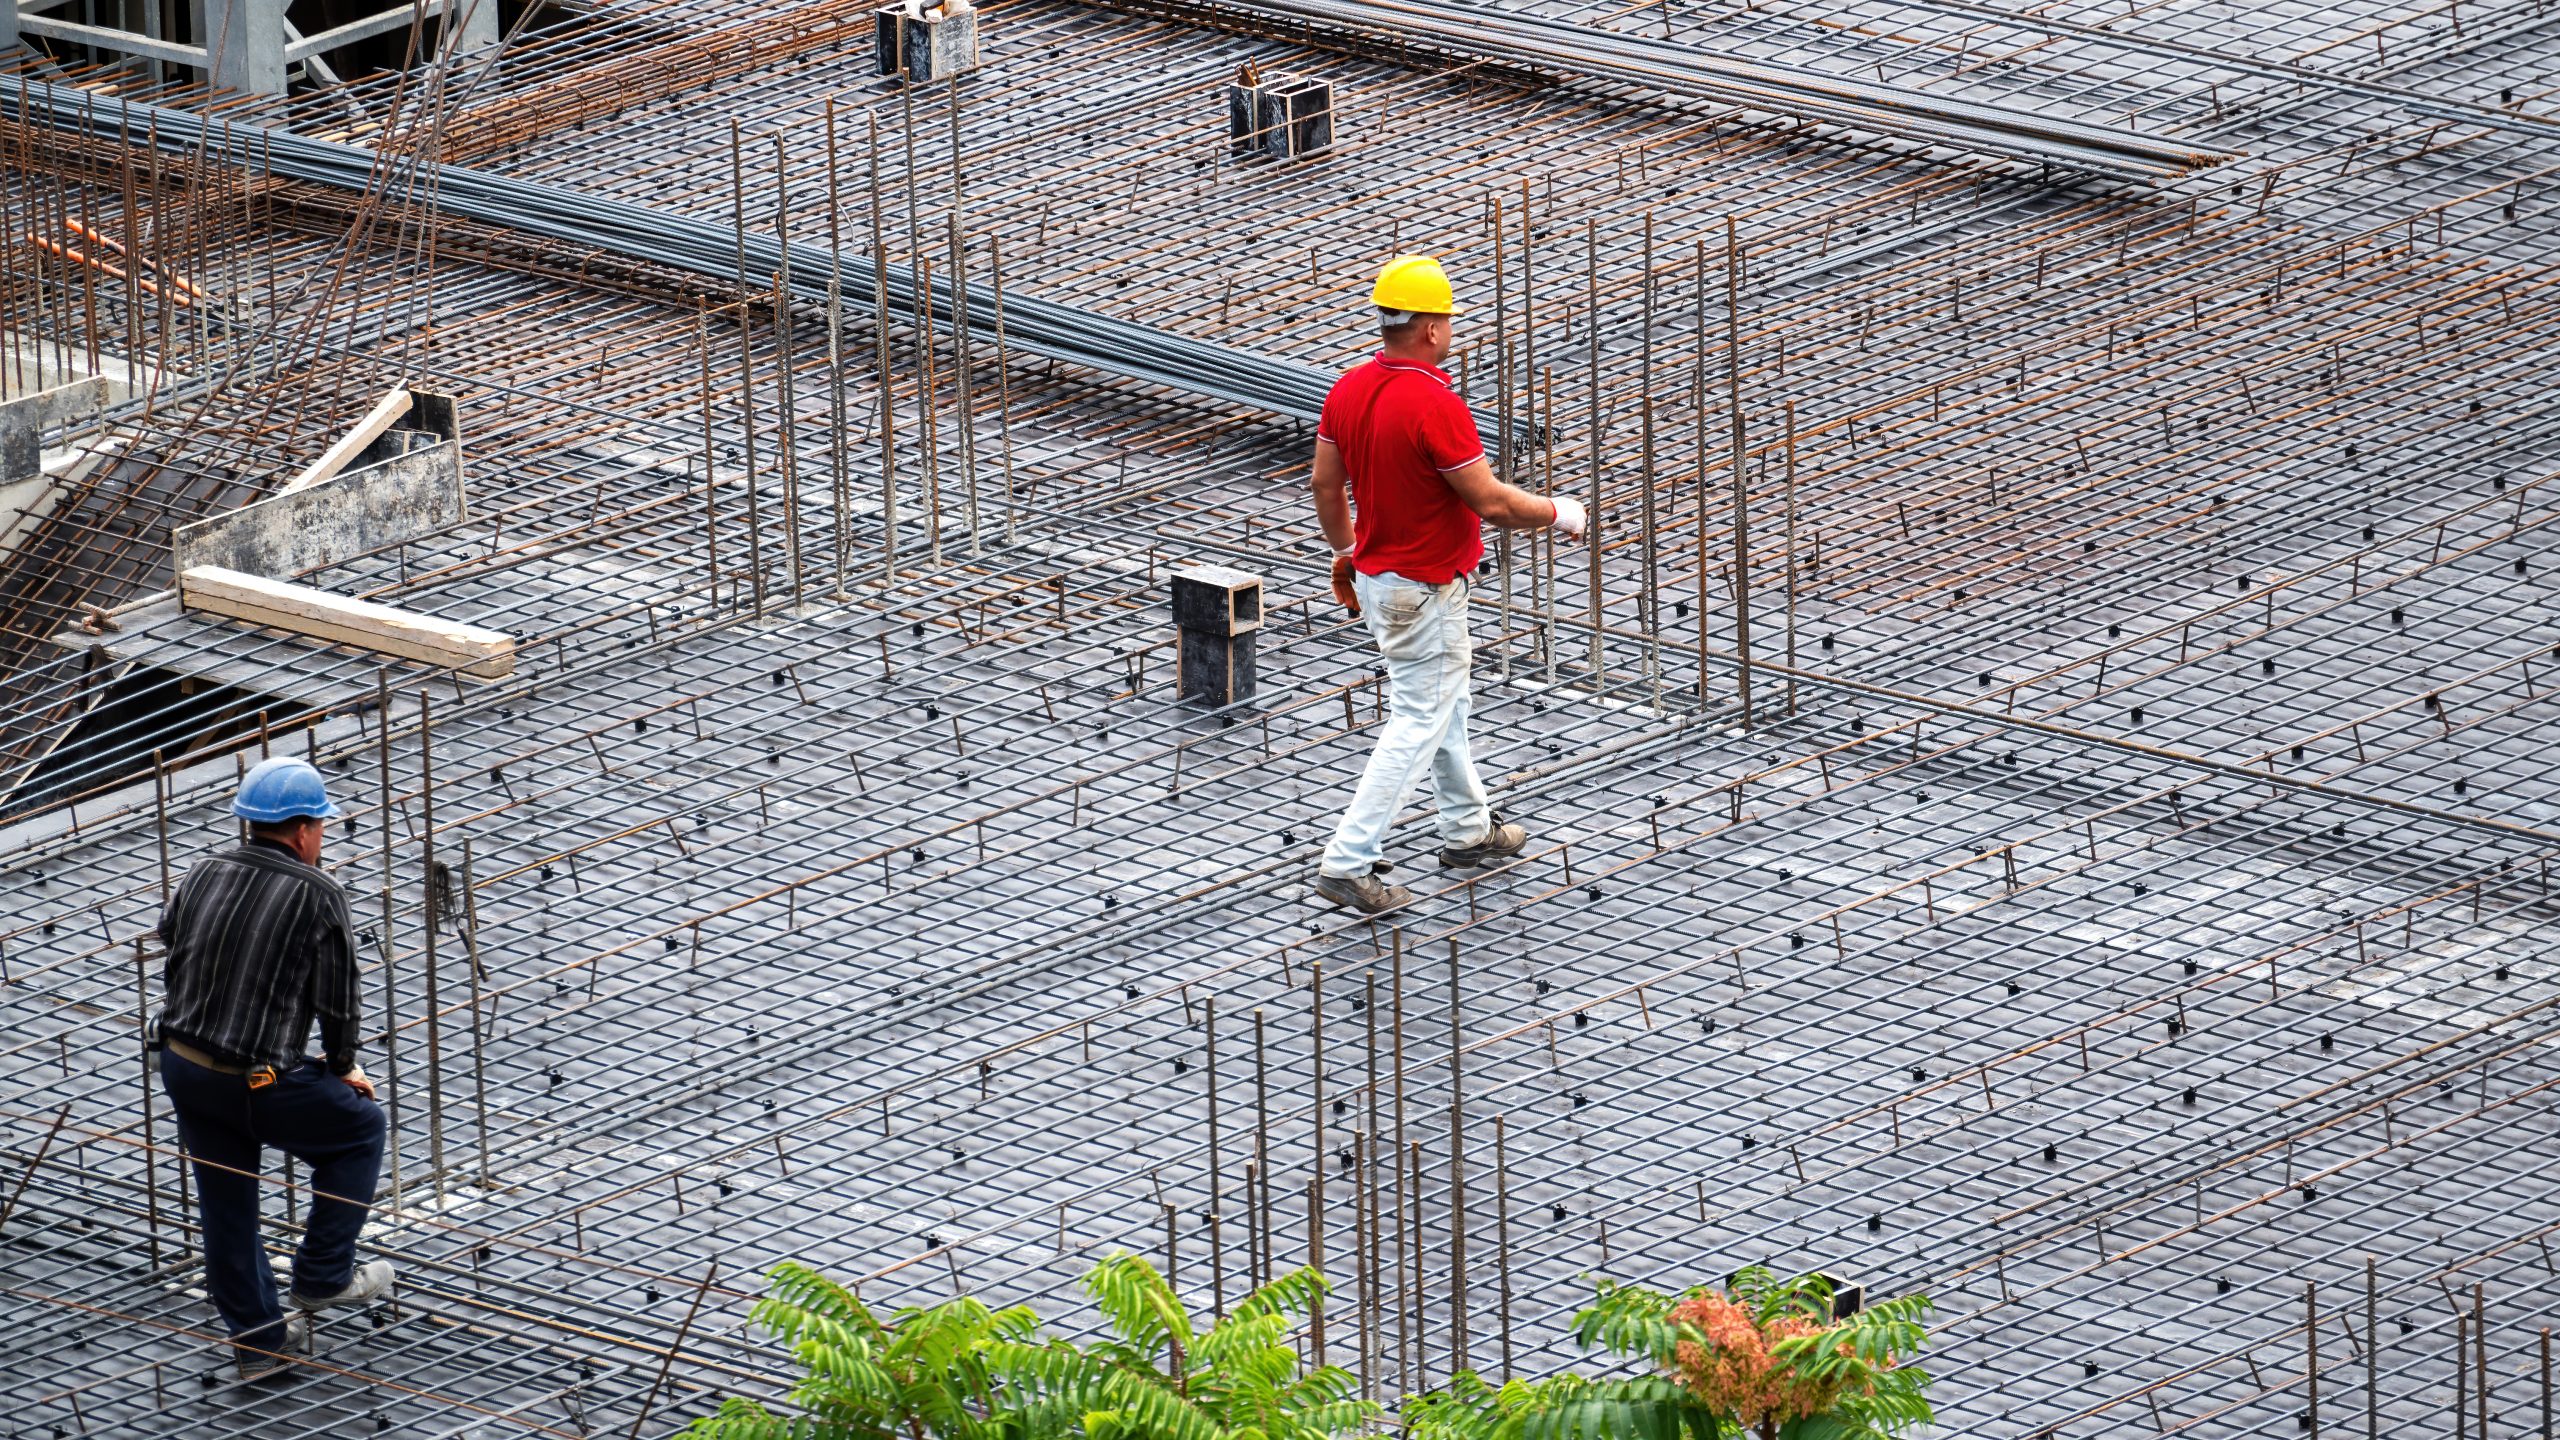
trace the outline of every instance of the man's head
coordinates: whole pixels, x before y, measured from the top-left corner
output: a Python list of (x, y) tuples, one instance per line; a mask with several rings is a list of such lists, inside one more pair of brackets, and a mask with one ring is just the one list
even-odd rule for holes
[(317, 864), (326, 821), (341, 814), (326, 794), (325, 783), (319, 772), (303, 760), (279, 757), (261, 762), (246, 774), (232, 806), (234, 815), (247, 823), (250, 836), (282, 844), (307, 863)]
[(1380, 272), (1371, 292), (1385, 349), (1391, 354), (1437, 365), (1450, 350), (1453, 317), (1464, 312), (1455, 303), (1451, 285), (1440, 263), (1431, 257), (1407, 255), (1391, 260)]
[(294, 819), (278, 822), (252, 822), (246, 828), (251, 838), (268, 841), (283, 846), (305, 862), (316, 866), (321, 856), (325, 831), (325, 821), (317, 817), (298, 817)]
[(1378, 323), (1383, 346), (1389, 353), (1435, 365), (1445, 358), (1451, 347), (1452, 317), (1445, 313), (1423, 313), (1380, 308)]

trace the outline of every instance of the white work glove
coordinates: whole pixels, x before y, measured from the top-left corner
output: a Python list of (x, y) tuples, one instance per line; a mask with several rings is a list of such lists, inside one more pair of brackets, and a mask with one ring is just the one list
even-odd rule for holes
[(1556, 513), (1550, 528), (1568, 539), (1577, 540), (1583, 537), (1587, 526), (1587, 513), (1580, 503), (1568, 497), (1549, 497)]

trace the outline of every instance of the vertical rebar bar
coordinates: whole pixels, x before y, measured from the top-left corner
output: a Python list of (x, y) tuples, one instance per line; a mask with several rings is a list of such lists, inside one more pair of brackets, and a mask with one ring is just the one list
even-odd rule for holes
[(168, 767), (162, 749), (154, 748), (153, 756), (154, 815), (160, 897), (164, 909), (171, 895), (172, 881), (168, 823)]
[(2318, 1354), (2318, 1317), (2315, 1282), (2305, 1280), (2304, 1285), (2305, 1307), (2306, 1382), (2306, 1411), (2302, 1428), (2316, 1440), (2319, 1432), (2319, 1388), (2320, 1370)]
[(1785, 610), (1785, 662), (1788, 668), (1785, 690), (1785, 711), (1792, 716), (1797, 709), (1797, 594), (1800, 563), (1797, 552), (1796, 432), (1794, 399), (1789, 398), (1784, 405), (1784, 531), (1783, 560), (1785, 568), (1784, 602)]
[[(1010, 544), (1016, 539), (1018, 511), (1010, 430), (1009, 358), (1004, 315), (1004, 285), (998, 234), (990, 232), (988, 238), (991, 275), (993, 332), (997, 349), (996, 362), (999, 438), (1005, 502), (1005, 539)], [(1268, 1254), (1264, 1257), (1266, 1281), (1268, 1277)]]
[(392, 1203), (396, 1209), (401, 1196), (401, 1093), (397, 1077), (398, 1006), (397, 999), (393, 850), (395, 838), (391, 758), (391, 712), (387, 670), (378, 668), (376, 693), (379, 799), (378, 824), (381, 834), (381, 869), (380, 886), (382, 981), (384, 1000), (384, 1073), (381, 1087), (386, 1094), (387, 1142)]
[(942, 520), (939, 455), (939, 384), (935, 348), (935, 318), (931, 308), (932, 260), (920, 257), (915, 263), (923, 298), (917, 316), (916, 352), (922, 499), (929, 564), (938, 567), (942, 564)]
[(1249, 1296), (1262, 1284), (1259, 1276), (1259, 1262), (1263, 1237), (1259, 1222), (1259, 1210), (1255, 1203), (1259, 1173), (1256, 1164), (1248, 1159), (1244, 1168), (1245, 1203), (1243, 1212), (1247, 1223), (1248, 1252), (1244, 1291)]
[(2487, 1353), (2485, 1306), (2485, 1283), (2474, 1282), (2472, 1322), (2477, 1432), (2484, 1440), (2489, 1436), (2491, 1381)]
[(1377, 1166), (1380, 1134), (1381, 1055), (1377, 1023), (1379, 1011), (1377, 975), (1373, 966), (1364, 972), (1364, 1007), (1366, 1078), (1364, 1101), (1364, 1144), (1355, 1157), (1368, 1206), (1366, 1262), (1369, 1284), (1366, 1300), (1371, 1326), (1361, 1363), (1372, 1374), (1382, 1367), (1386, 1341), (1383, 1304), (1387, 1286), (1383, 1267), (1386, 1251), (1380, 1214), (1386, 1202)]
[(1393, 1228), (1395, 1240), (1392, 1292), (1397, 1322), (1397, 1372), (1399, 1385), (1409, 1392), (1420, 1388), (1412, 1379), (1412, 1347), (1415, 1339), (1408, 1327), (1410, 1311), (1408, 1280), (1412, 1267), (1408, 1226), (1409, 1173), (1406, 1164), (1404, 1021), (1401, 932), (1396, 933), (1391, 964), (1389, 1026), (1392, 1142), (1387, 1157), (1393, 1180)]
[(949, 268), (947, 278), (952, 308), (953, 373), (959, 445), (958, 460), (964, 484), (964, 519), (969, 532), (971, 557), (982, 555), (978, 465), (975, 446), (974, 406), (971, 376), (973, 365), (967, 307), (966, 245), (958, 214), (949, 217), (948, 232)]
[(1224, 1318), (1224, 1257), (1219, 1242), (1218, 1219), (1224, 1200), (1223, 1160), (1215, 1021), (1215, 996), (1204, 997), (1204, 1064), (1208, 1127), (1207, 1171), (1209, 1186), (1209, 1214), (1212, 1228), (1211, 1247), (1213, 1317)]
[(2381, 1333), (2378, 1326), (2378, 1287), (2375, 1258), (2368, 1256), (2365, 1261), (2365, 1308), (2366, 1336), (2365, 1399), (2367, 1440), (2380, 1440), (2379, 1423), (2378, 1382), (2381, 1366)]
[(1269, 1128), (1268, 1061), (1264, 1011), (1258, 1006), (1254, 1013), (1255, 1065), (1255, 1132), (1253, 1148), (1254, 1178), (1249, 1182), (1247, 1201), (1257, 1215), (1253, 1263), (1256, 1286), (1267, 1284), (1274, 1278), (1272, 1268), (1270, 1213), (1268, 1194), (1269, 1172), (1268, 1132)]
[(956, 411), (959, 424), (959, 459), (963, 470), (966, 519), (970, 536), (970, 554), (974, 557), (982, 553), (978, 470), (972, 385), (973, 362), (968, 314), (967, 271), (964, 231), (965, 196), (960, 84), (956, 75), (949, 82), (948, 107), (953, 199), (949, 216), (950, 264), (947, 278), (951, 296)]
[(1599, 266), (1595, 220), (1586, 220), (1586, 293), (1583, 319), (1587, 343), (1586, 414), (1590, 497), (1587, 509), (1587, 609), (1590, 628), (1589, 657), (1591, 688), (1595, 697), (1605, 693), (1602, 562), (1605, 500), (1603, 473), (1600, 392)]
[(470, 986), (471, 1020), (470, 1030), (473, 1050), (472, 1074), (474, 1090), (477, 1167), (483, 1192), (495, 1190), (489, 1160), (489, 1126), (486, 1083), (485, 1046), (481, 1006), (485, 977), (477, 942), (477, 923), (472, 840), (464, 837), (461, 883), (463, 902), (463, 933)]
[(1497, 1195), (1497, 1260), (1501, 1371), (1499, 1379), (1507, 1383), (1512, 1373), (1512, 1290), (1508, 1226), (1508, 1188), (1506, 1139), (1507, 1117), (1498, 1113), (1494, 1118)]
[(1740, 390), (1741, 357), (1739, 327), (1740, 256), (1733, 218), (1725, 217), (1726, 265), (1727, 388), (1729, 408), (1732, 482), (1733, 580), (1734, 623), (1738, 700), (1744, 728), (1755, 723), (1751, 689), (1750, 586), (1748, 524), (1748, 485), (1744, 421)]
[(1325, 1159), (1325, 1085), (1326, 1075), (1323, 1033), (1324, 1006), (1323, 981), (1323, 961), (1311, 961), (1310, 1003), (1311, 1083), (1314, 1102), (1312, 1112), (1312, 1156), (1315, 1173), (1321, 1174)]
[(2469, 1314), (2457, 1308), (2456, 1315), (2453, 1416), (2455, 1440), (2467, 1440), (2469, 1408), (2467, 1392), (2469, 1371), (2467, 1360), (2469, 1349), (2468, 1336)]
[[(1495, 405), (1497, 432), (1495, 452), (1499, 477), (1505, 482), (1517, 484), (1513, 453), (1513, 401), (1508, 291), (1502, 203), (1498, 196), (1490, 196), (1488, 215), (1494, 261)], [(1512, 532), (1508, 528), (1498, 531), (1496, 559), (1499, 580), (1497, 633), (1503, 638), (1496, 658), (1500, 679), (1509, 680), (1511, 657)]]
[[(1323, 961), (1311, 961), (1311, 1033), (1314, 1109), (1312, 1176), (1308, 1185), (1309, 1221), (1308, 1231), (1309, 1265), (1321, 1273), (1325, 1266), (1322, 1220), (1324, 1149), (1324, 1100), (1325, 1054), (1323, 1042)], [(1322, 1366), (1325, 1347), (1324, 1311), (1321, 1296), (1311, 1303), (1308, 1332), (1315, 1365)]]
[(1655, 708), (1661, 704), (1660, 598), (1654, 397), (1654, 338), (1656, 326), (1653, 212), (1648, 208), (1643, 215), (1640, 282), (1642, 320), (1639, 355), (1641, 584), (1640, 589), (1640, 626), (1645, 636), (1647, 678)]
[(879, 415), (878, 422), (882, 504), (882, 584), (885, 589), (896, 584), (897, 519), (895, 411), (896, 395), (889, 332), (888, 271), (879, 158), (880, 150), (876, 112), (866, 112), (868, 131), (868, 183), (874, 276), (874, 325)]
[(2540, 1329), (2540, 1415), (2542, 1440), (2560, 1440), (2555, 1434), (2554, 1390), (2551, 1328), (2546, 1326)]
[(895, 402), (896, 388), (887, 326), (887, 271), (885, 242), (874, 239), (875, 297), (879, 302), (875, 327), (881, 461), (882, 586), (885, 590), (895, 584), (898, 541)]
[(696, 303), (694, 335), (699, 381), (699, 400), (702, 434), (704, 493), (703, 497), (710, 593), (716, 613), (721, 578), (719, 528), (716, 500), (717, 476), (712, 404), (712, 387), (706, 317), (702, 305)]
[(421, 876), (424, 1002), (427, 1034), (426, 1082), (430, 1139), (430, 1166), (432, 1186), (439, 1210), (443, 1209), (446, 1197), (444, 1175), (441, 1026), (438, 966), (439, 909), (436, 880), (434, 790), (430, 691), (418, 690), (422, 869)]
[(833, 597), (846, 598), (849, 559), (850, 473), (847, 451), (847, 382), (842, 345), (843, 247), (841, 220), (841, 186), (835, 97), (828, 96), (825, 106), (829, 270), (827, 300), (827, 326), (830, 434), (830, 500), (833, 517)]
[(1408, 1188), (1413, 1200), (1410, 1219), (1408, 1284), (1414, 1341), (1411, 1390), (1416, 1393), (1429, 1389), (1427, 1294), (1425, 1271), (1424, 1178), (1421, 1141), (1408, 1141)]
[(143, 1161), (151, 1264), (156, 1271), (162, 1264), (160, 1190), (158, 1180), (160, 1169), (156, 1140), (156, 1102), (154, 1078), (149, 1060), (150, 1012), (143, 936), (135, 935), (132, 945), (137, 1001), (137, 1034), (141, 1044), (139, 1051), (143, 1122)]
[(1695, 487), (1695, 582), (1697, 674), (1697, 700), (1703, 712), (1711, 698), (1709, 658), (1710, 576), (1708, 462), (1708, 420), (1705, 399), (1705, 368), (1707, 348), (1707, 319), (1708, 265), (1703, 237), (1693, 242), (1695, 279), (1694, 312), (1695, 346), (1691, 394), (1693, 441), (1698, 466)]
[[(1559, 661), (1559, 632), (1561, 605), (1557, 568), (1560, 537), (1550, 532), (1543, 543), (1542, 581), (1544, 590), (1543, 682), (1551, 688), (1557, 680)], [(1540, 432), (1542, 437), (1541, 468), (1545, 494), (1552, 499), (1556, 492), (1556, 469), (1560, 446), (1557, 437), (1553, 372), (1551, 367), (1538, 375), (1539, 390), (1533, 394), (1543, 417)]]
[(1372, 1139), (1364, 1130), (1353, 1129), (1353, 1224), (1354, 1324), (1357, 1347), (1354, 1369), (1363, 1399), (1374, 1395), (1372, 1301), (1374, 1278), (1371, 1266), (1375, 1245), (1370, 1232), (1375, 1219), (1369, 1170)]
[[(1324, 1180), (1320, 1159), (1308, 1183), (1308, 1264), (1320, 1274), (1326, 1269), (1323, 1220)], [(1320, 1367), (1325, 1364), (1325, 1335), (1323, 1302), (1320, 1296), (1311, 1302), (1308, 1332), (1314, 1365)]]
[(1463, 1086), (1462, 1055), (1464, 1043), (1460, 980), (1460, 942), (1454, 935), (1449, 940), (1449, 968), (1451, 1047), (1449, 1064), (1451, 1085), (1449, 1210), (1451, 1375), (1468, 1368), (1467, 1258), (1466, 1254)]
[(740, 396), (742, 423), (742, 451), (749, 516), (748, 562), (754, 617), (762, 619), (765, 609), (765, 580), (761, 543), (761, 523), (755, 435), (752, 336), (749, 277), (746, 256), (746, 214), (744, 204), (742, 140), (739, 123), (732, 118), (729, 126), (732, 167), (732, 206), (735, 228), (735, 265), (741, 363)]
[(779, 269), (773, 275), (773, 307), (776, 350), (777, 464), (782, 486), (783, 518), (793, 607), (796, 611), (804, 602), (804, 569), (802, 561), (797, 456), (796, 365), (791, 298), (788, 179), (785, 146), (779, 133), (773, 138), (776, 165), (774, 221)]

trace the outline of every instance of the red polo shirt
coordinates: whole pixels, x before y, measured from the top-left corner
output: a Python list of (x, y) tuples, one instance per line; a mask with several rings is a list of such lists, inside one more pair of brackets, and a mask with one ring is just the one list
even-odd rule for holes
[(1331, 389), (1319, 420), (1318, 437), (1336, 446), (1348, 475), (1355, 511), (1354, 567), (1368, 576), (1391, 572), (1427, 584), (1443, 584), (1475, 568), (1483, 556), (1480, 521), (1444, 478), (1484, 457), (1483, 445), (1469, 409), (1445, 372), (1426, 364), (1389, 358), (1383, 352), (1345, 374)]

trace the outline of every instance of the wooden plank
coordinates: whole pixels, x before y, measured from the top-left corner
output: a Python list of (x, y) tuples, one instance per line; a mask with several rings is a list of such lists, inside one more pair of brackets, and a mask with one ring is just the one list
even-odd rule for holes
[(413, 399), (405, 389), (396, 388), (387, 392), (366, 416), (320, 458), (284, 486), (281, 493), (292, 493), (335, 475), (359, 455), (410, 408)]
[(298, 490), (254, 501), (235, 510), (176, 526), (171, 533), (173, 571), (210, 567), (282, 578), (415, 539), (459, 522), (465, 515), (457, 448), (448, 441), (363, 469), (340, 474)]
[(342, 645), (450, 668), (475, 678), (494, 679), (512, 675), (516, 645), (511, 635), (307, 587), (211, 566), (198, 566), (180, 572), (180, 599), (185, 608), (272, 628), (331, 644)]

